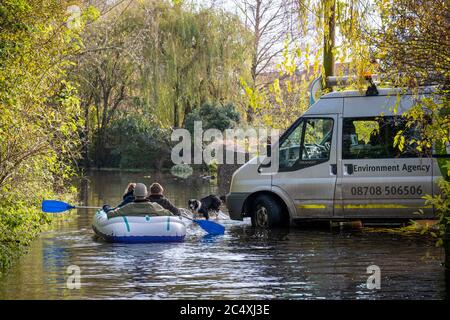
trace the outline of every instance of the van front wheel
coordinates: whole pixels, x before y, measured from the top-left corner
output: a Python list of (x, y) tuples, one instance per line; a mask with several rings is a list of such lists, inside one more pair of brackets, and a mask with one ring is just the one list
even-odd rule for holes
[(252, 206), (252, 212), (251, 219), (253, 227), (262, 228), (270, 228), (281, 227), (283, 223), (282, 209), (278, 202), (272, 197), (267, 195), (260, 195), (253, 201)]

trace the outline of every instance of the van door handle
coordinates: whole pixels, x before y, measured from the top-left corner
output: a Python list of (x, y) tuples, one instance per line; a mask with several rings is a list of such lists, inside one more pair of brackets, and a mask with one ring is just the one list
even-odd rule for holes
[(352, 175), (353, 173), (353, 165), (351, 164), (344, 164), (344, 175)]
[(330, 175), (337, 175), (337, 164), (330, 164)]

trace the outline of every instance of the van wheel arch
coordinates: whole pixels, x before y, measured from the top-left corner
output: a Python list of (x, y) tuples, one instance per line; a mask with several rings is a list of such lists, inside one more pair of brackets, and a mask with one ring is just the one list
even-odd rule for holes
[(246, 200), (244, 204), (244, 211), (248, 217), (251, 217), (252, 221), (252, 225), (257, 227), (261, 227), (256, 224), (256, 219), (255, 214), (257, 209), (255, 206), (259, 203), (263, 203), (270, 208), (270, 207), (274, 207), (274, 211), (273, 214), (279, 215), (279, 221), (273, 225), (268, 225), (267, 228), (278, 227), (284, 227), (289, 225), (290, 219), (290, 215), (286, 204), (281, 197), (276, 194), (272, 192), (264, 191), (260, 191), (262, 192), (257, 192), (249, 196)]

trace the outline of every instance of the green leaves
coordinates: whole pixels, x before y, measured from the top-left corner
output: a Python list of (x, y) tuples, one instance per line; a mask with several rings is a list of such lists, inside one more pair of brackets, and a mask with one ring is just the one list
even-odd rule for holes
[[(49, 217), (40, 213), (40, 200), (54, 190), (63, 191), (66, 185), (65, 180), (73, 175), (73, 161), (77, 158), (79, 145), (78, 130), (82, 122), (80, 118), (80, 103), (75, 85), (66, 80), (67, 69), (71, 67), (73, 55), (80, 49), (79, 32), (82, 30), (71, 30), (65, 25), (67, 1), (51, 0), (44, 1), (32, 0), (5, 0), (0, 3), (0, 188), (0, 243), (4, 246), (0, 251), (0, 268), (9, 262), (10, 256), (2, 254), (18, 248), (3, 243), (18, 243), (21, 247), (28, 244), (41, 229), (42, 225), (49, 223)], [(19, 194), (20, 190), (27, 190)]]

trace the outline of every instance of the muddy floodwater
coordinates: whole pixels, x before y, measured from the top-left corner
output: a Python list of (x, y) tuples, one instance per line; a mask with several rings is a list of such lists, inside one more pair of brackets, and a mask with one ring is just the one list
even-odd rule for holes
[[(224, 236), (208, 236), (197, 226), (189, 224), (185, 243), (139, 244), (112, 244), (95, 240), (91, 225), (94, 210), (79, 210), (69, 220), (59, 223), (54, 230), (42, 234), (33, 244), (28, 254), (22, 256), (12, 269), (0, 278), (0, 299), (104, 299), (113, 298), (136, 299), (445, 299), (446, 295), (443, 261), (443, 249), (435, 247), (433, 241), (399, 235), (358, 231), (331, 230), (327, 228), (296, 228), (271, 232), (252, 229), (249, 222), (224, 221), (226, 231)], [(178, 207), (186, 207), (186, 200), (217, 192), (214, 184), (201, 180), (176, 180), (170, 174), (157, 176), (151, 173), (96, 172), (89, 175), (89, 181), (81, 187), (81, 203), (91, 206), (119, 203), (124, 188), (129, 181), (150, 183), (155, 179), (162, 182), (166, 190), (166, 194)], [(81, 289), (68, 289), (67, 284), (69, 266), (79, 268), (81, 276)], [(367, 267), (377, 265), (380, 271), (380, 289), (367, 289), (367, 281), (371, 274), (367, 272)]]

